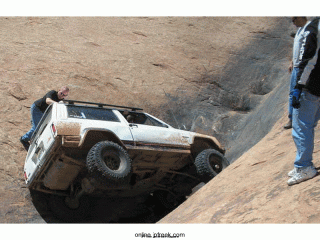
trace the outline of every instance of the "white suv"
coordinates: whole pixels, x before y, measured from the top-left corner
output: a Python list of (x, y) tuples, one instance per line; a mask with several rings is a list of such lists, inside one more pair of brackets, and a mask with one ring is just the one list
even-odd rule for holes
[(164, 122), (136, 108), (71, 100), (67, 100), (62, 103), (54, 103), (48, 107), (37, 128), (32, 138), (25, 162), (24, 173), (26, 183), (29, 189), (51, 194), (50, 204), (54, 213), (59, 217), (67, 221), (85, 217), (90, 208), (84, 195), (103, 195), (115, 199), (140, 197), (138, 199), (147, 199), (151, 196), (159, 201), (164, 207), (173, 208), (183, 201), (200, 182), (207, 182), (230, 164), (224, 156), (224, 150), (216, 138), (209, 136), (173, 128)]

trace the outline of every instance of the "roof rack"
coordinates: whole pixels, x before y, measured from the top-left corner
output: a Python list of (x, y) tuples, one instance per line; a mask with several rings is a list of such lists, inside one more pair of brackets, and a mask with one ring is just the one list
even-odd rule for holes
[(120, 108), (129, 109), (133, 111), (140, 110), (144, 110), (141, 108), (131, 107), (125, 106), (115, 105), (99, 103), (91, 102), (82, 101), (74, 100), (64, 100), (62, 101), (69, 103), (67, 104), (74, 105), (76, 103), (80, 103), (90, 105), (97, 105), (99, 108), (108, 107)]

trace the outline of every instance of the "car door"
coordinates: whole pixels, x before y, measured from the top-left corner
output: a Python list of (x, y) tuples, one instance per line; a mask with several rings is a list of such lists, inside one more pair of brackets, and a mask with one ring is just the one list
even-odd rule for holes
[(135, 143), (137, 145), (153, 145), (176, 146), (188, 146), (188, 140), (186, 136), (183, 136), (182, 132), (177, 129), (173, 128), (157, 119), (148, 114), (142, 113), (136, 113), (132, 114), (133, 119), (129, 124), (130, 129)]

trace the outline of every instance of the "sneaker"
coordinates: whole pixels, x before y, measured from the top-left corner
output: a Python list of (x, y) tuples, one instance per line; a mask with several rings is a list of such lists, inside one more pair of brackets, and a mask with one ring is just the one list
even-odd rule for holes
[(20, 141), (24, 147), (27, 152), (28, 150), (30, 145), (28, 141), (22, 139), (22, 138), (21, 136)]
[(295, 166), (293, 170), (292, 170), (288, 173), (288, 177), (292, 177), (297, 173), (297, 169)]
[(290, 119), (286, 125), (283, 127), (286, 129), (291, 129), (292, 127), (292, 120)]
[(293, 177), (290, 178), (287, 183), (288, 183), (289, 186), (300, 183), (301, 182), (312, 178), (317, 175), (317, 170), (312, 166), (304, 168), (297, 168), (296, 172)]

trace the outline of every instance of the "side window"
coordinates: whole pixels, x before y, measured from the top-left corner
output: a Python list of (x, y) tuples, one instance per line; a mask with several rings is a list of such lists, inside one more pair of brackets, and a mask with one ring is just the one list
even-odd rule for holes
[(147, 117), (146, 123), (147, 125), (151, 125), (161, 127), (165, 127), (167, 128), (168, 126), (157, 120), (149, 116), (145, 116)]
[(167, 127), (166, 125), (151, 117), (144, 114), (145, 113), (141, 113), (125, 111), (120, 113), (124, 114), (123, 115), (127, 120), (130, 123), (140, 124), (153, 126), (162, 127)]
[(88, 107), (76, 106), (68, 105), (67, 107), (68, 113), (68, 117), (71, 118), (87, 119), (96, 120), (111, 121), (116, 122), (120, 122), (120, 121), (116, 115), (110, 109), (98, 108)]
[(33, 141), (34, 137), (37, 135), (41, 135), (41, 134), (50, 120), (52, 115), (52, 103), (46, 110), (39, 123), (34, 133), (33, 133), (31, 141)]

